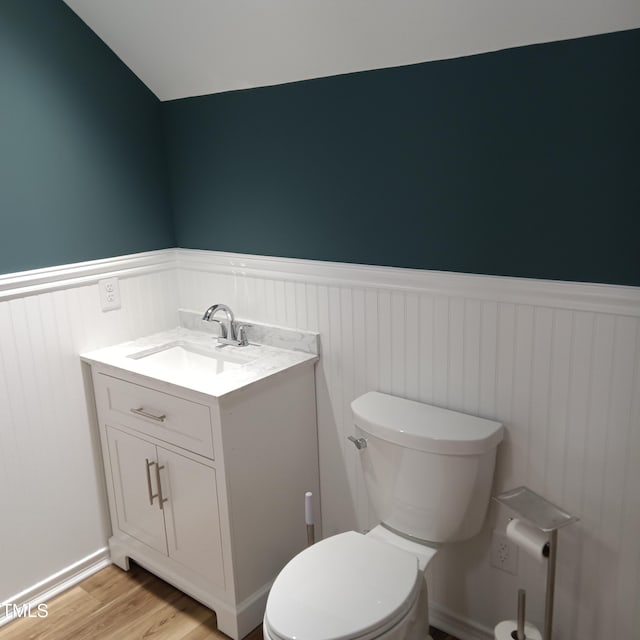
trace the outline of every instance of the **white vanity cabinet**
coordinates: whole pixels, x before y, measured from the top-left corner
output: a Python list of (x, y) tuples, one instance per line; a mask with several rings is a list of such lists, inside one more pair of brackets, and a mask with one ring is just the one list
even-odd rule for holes
[(106, 430), (110, 468), (109, 472), (113, 485), (118, 530), (175, 560), (219, 586), (224, 586), (224, 577), (216, 480), (214, 468), (107, 425)]
[(238, 640), (261, 623), (271, 582), (287, 561), (306, 546), (304, 492), (311, 491), (318, 495), (318, 473), (314, 357), (218, 397), (148, 377), (85, 357), (91, 367), (112, 529), (109, 545), (113, 563), (128, 570), (130, 558), (216, 611), (219, 630)]

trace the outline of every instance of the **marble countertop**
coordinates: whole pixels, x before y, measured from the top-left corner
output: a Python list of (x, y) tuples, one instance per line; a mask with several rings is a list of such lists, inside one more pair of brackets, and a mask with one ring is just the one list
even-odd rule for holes
[[(87, 363), (105, 365), (218, 398), (239, 390), (278, 373), (307, 363), (311, 364), (318, 360), (318, 355), (308, 352), (255, 343), (242, 347), (218, 345), (216, 338), (209, 333), (179, 327), (127, 342), (81, 354), (81, 359)], [(204, 368), (156, 366), (153, 358), (140, 357), (141, 353), (167, 352), (171, 347), (185, 347)], [(232, 367), (219, 373), (211, 373), (206, 370), (209, 363), (223, 363), (230, 362)]]

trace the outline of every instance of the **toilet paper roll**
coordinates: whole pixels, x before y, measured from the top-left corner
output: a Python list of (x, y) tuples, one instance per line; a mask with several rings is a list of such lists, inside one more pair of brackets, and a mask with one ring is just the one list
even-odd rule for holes
[(506, 536), (527, 554), (541, 561), (546, 557), (545, 552), (545, 548), (548, 542), (547, 535), (539, 529), (528, 524), (516, 518), (511, 520), (506, 527)]
[[(517, 623), (513, 620), (507, 620), (499, 623), (494, 630), (494, 636), (495, 640), (513, 640), (516, 636)], [(542, 636), (539, 630), (532, 623), (525, 622), (525, 636), (526, 640), (542, 640)]]

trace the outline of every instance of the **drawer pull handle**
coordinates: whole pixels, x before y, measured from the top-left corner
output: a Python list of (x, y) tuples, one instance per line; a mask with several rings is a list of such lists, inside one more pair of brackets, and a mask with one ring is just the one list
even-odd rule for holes
[(155, 469), (157, 485), (158, 489), (159, 507), (163, 511), (163, 504), (168, 501), (168, 498), (163, 497), (161, 481), (160, 471), (166, 467), (163, 465), (156, 464), (156, 468)]
[(137, 408), (131, 408), (130, 411), (135, 414), (144, 417), (161, 423), (166, 420), (166, 414), (158, 415), (147, 411), (142, 407)]
[(154, 494), (152, 490), (150, 468), (152, 465), (156, 465), (156, 461), (151, 461), (146, 457), (146, 473), (149, 502), (152, 507), (154, 498), (158, 497), (158, 494)]

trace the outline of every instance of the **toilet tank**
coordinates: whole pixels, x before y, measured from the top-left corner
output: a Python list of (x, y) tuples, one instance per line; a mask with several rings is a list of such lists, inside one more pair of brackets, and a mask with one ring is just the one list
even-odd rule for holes
[(351, 403), (357, 438), (366, 438), (367, 446), (359, 451), (369, 497), (380, 522), (398, 533), (430, 543), (440, 543), (464, 540), (477, 534), (481, 529), (489, 502), (497, 447), (503, 437), (503, 426), (497, 422), (377, 392), (368, 392)]

